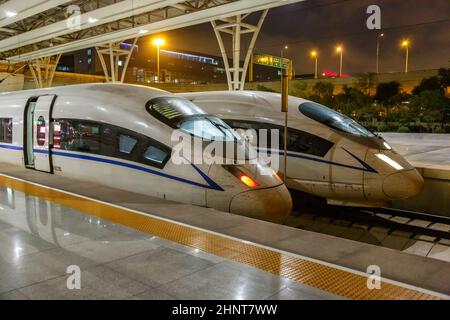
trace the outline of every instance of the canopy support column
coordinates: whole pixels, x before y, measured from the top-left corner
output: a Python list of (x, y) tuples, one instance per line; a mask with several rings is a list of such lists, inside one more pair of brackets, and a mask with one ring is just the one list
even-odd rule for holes
[[(135, 38), (132, 44), (129, 49), (123, 48), (125, 43), (121, 42), (113, 42), (103, 45), (96, 47), (96, 51), (98, 55), (107, 82), (117, 82), (122, 83), (124, 82), (128, 66), (133, 52), (136, 47), (136, 45), (138, 38)], [(119, 61), (122, 61), (123, 65), (122, 68), (119, 68)], [(107, 61), (106, 59), (109, 59), (109, 68)], [(122, 60), (123, 56), (126, 60)]]
[[(257, 38), (268, 12), (268, 8), (262, 12), (257, 25), (256, 26), (243, 22), (250, 14), (240, 15), (220, 20), (222, 23), (218, 24), (217, 21), (212, 21), (211, 23), (217, 39), (224, 63), (229, 91), (230, 90), (244, 90), (247, 73)], [(245, 55), (243, 66), (241, 66), (241, 47), (242, 35), (246, 34), (252, 35), (249, 46)], [(232, 43), (232, 68), (230, 65), (222, 33), (231, 35)]]

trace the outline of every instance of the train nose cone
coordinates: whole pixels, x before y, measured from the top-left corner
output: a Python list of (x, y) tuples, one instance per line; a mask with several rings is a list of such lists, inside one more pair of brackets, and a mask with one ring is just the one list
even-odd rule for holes
[(265, 189), (260, 189), (244, 192), (237, 195), (232, 199), (229, 212), (267, 221), (276, 222), (283, 222), (286, 217), (292, 212), (292, 199), (288, 190), (284, 185), (281, 185), (276, 187)]
[(402, 171), (389, 175), (391, 176), (386, 177), (383, 183), (383, 191), (389, 198), (396, 199), (403, 199), (412, 197), (420, 193), (422, 189), (424, 183), (424, 179), (416, 169), (411, 169), (413, 170)]

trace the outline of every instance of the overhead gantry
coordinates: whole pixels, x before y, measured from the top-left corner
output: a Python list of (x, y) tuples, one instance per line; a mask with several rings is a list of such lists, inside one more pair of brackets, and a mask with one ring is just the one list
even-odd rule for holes
[[(251, 14), (238, 15), (230, 18), (221, 19), (222, 23), (218, 24), (215, 20), (211, 22), (214, 31), (217, 38), (224, 63), (229, 90), (244, 90), (245, 81), (248, 68), (257, 38), (261, 29), (263, 23), (269, 10), (267, 9), (262, 11), (258, 24), (254, 26), (243, 21)], [(244, 35), (251, 35), (250, 45), (247, 49), (242, 67), (241, 64), (241, 37)], [(222, 34), (231, 35), (232, 49), (231, 53), (232, 59), (232, 66), (230, 67), (229, 59)]]
[[(123, 42), (111, 42), (108, 44), (95, 47), (104, 72), (106, 81), (109, 82), (119, 82), (123, 83), (125, 79), (126, 71), (133, 52), (136, 47), (138, 36), (134, 40), (132, 45), (127, 49), (122, 47)], [(125, 62), (122, 68), (120, 74), (119, 62), (120, 58), (124, 56), (126, 57)], [(105, 61), (105, 55), (108, 58)]]
[(35, 82), (36, 88), (44, 88), (51, 87), (56, 69), (60, 59), (61, 54), (56, 54), (58, 55), (37, 58), (32, 60), (28, 62), (28, 66)]
[[(106, 76), (108, 81), (123, 81), (127, 63), (119, 70), (116, 64), (118, 57), (126, 55), (128, 62), (132, 51), (124, 52), (118, 44), (124, 40), (137, 38), (148, 35), (203, 23), (213, 22), (214, 31), (219, 34), (218, 38), (225, 64), (228, 64), (228, 58), (222, 33), (232, 34), (233, 42), (232, 66), (226, 67), (229, 86), (231, 90), (243, 89), (251, 52), (268, 9), (303, 1), (303, 0), (128, 0), (52, 0), (0, 1), (0, 60), (6, 60), (12, 63), (29, 63), (30, 69), (34, 69), (36, 86), (51, 86), (53, 64), (62, 54), (88, 48), (96, 47)], [(246, 54), (243, 65), (241, 65), (241, 35), (252, 34), (251, 45)], [(244, 21), (251, 12), (263, 11), (258, 25), (252, 26)], [(41, 80), (39, 83), (39, 70), (41, 75)]]

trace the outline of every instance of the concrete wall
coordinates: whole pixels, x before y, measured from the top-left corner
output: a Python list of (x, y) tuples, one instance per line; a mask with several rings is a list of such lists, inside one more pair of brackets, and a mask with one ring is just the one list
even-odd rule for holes
[[(381, 74), (376, 77), (378, 83), (384, 82), (397, 81), (401, 83), (403, 91), (410, 93), (414, 87), (418, 85), (422, 79), (437, 75), (437, 70), (422, 70), (420, 71), (413, 71), (406, 73), (393, 73)], [(184, 84), (150, 84), (153, 86), (172, 92), (190, 92), (201, 91), (224, 90), (228, 88), (226, 84), (200, 84), (196, 85)], [(356, 77), (338, 79), (340, 78), (330, 78), (314, 80), (315, 79), (301, 80), (292, 80), (290, 83), (293, 88), (299, 83), (304, 83), (310, 91), (318, 81), (324, 81), (333, 83), (335, 87), (334, 93), (336, 94), (341, 92), (344, 85), (351, 86), (355, 86), (357, 79)], [(250, 90), (256, 90), (259, 84), (278, 92), (281, 90), (281, 85), (280, 81), (272, 81), (270, 82), (258, 82), (246, 83), (245, 89)]]
[[(56, 72), (54, 78), (53, 82), (53, 86), (61, 86), (88, 83), (105, 82), (105, 77), (103, 76), (92, 75), (80, 74), (61, 72)], [(24, 84), (23, 88), (24, 90), (31, 89), (35, 89), (35, 84), (32, 76), (26, 75)]]
[[(415, 86), (419, 84), (422, 79), (433, 76), (437, 74), (437, 70), (424, 70), (420, 71), (411, 71), (407, 73), (395, 73), (381, 74), (377, 76), (378, 83), (382, 82), (397, 81), (401, 83), (403, 91), (410, 92)], [(158, 84), (152, 83), (150, 86), (177, 93), (182, 92), (212, 91), (215, 90), (227, 90), (228, 86), (224, 83), (214, 84), (176, 84), (166, 83)], [(104, 82), (105, 78), (102, 76), (79, 74), (60, 72), (56, 72), (54, 80), (54, 86), (61, 86), (81, 83)], [(291, 80), (291, 87), (295, 87), (298, 83), (304, 83), (310, 91), (318, 81), (324, 81), (333, 83), (335, 87), (335, 93), (341, 92), (344, 85), (350, 86), (354, 86), (357, 80), (354, 76), (349, 78), (335, 79), (329, 78), (316, 80), (312, 79), (304, 80)], [(280, 81), (273, 81), (269, 82), (254, 82), (246, 84), (246, 90), (254, 90), (261, 85), (276, 91), (280, 91), (281, 87)], [(26, 74), (23, 89), (34, 89), (34, 82), (31, 75)]]

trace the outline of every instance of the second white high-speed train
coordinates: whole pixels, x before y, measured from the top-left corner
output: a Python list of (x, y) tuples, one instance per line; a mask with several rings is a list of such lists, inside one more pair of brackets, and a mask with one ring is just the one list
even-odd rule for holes
[[(390, 200), (412, 197), (420, 192), (423, 184), (423, 179), (416, 169), (390, 147), (388, 143), (350, 118), (318, 103), (295, 97), (289, 97), (288, 127), (287, 184), (288, 188), (317, 196), (326, 199), (329, 204), (356, 206), (387, 206)], [(281, 111), (281, 94), (265, 92), (235, 91), (219, 91), (217, 92), (185, 93), (180, 95), (196, 103), (209, 113), (217, 115), (235, 129), (254, 129), (258, 133), (259, 129), (279, 130), (279, 150), (270, 150), (278, 153), (280, 157), (284, 155), (284, 115)], [(280, 172), (283, 173), (283, 160), (280, 159)], [(264, 148), (259, 145), (259, 152), (267, 152)]]
[[(164, 91), (140, 86), (113, 84), (87, 84), (0, 94), (0, 161), (78, 180), (98, 183), (120, 189), (191, 204), (215, 208), (224, 211), (272, 221), (281, 221), (291, 212), (292, 202), (289, 192), (278, 176), (260, 163), (250, 159), (252, 152), (247, 152), (248, 145), (226, 124), (218, 118), (207, 113), (190, 101)], [(243, 152), (234, 154), (249, 159), (230, 159), (221, 163), (196, 163), (193, 158), (186, 158), (184, 163), (172, 161), (174, 156), (173, 150), (177, 142), (172, 140), (174, 131), (187, 133), (195, 146), (197, 141), (202, 148), (206, 142), (219, 141)], [(241, 162), (235, 160), (250, 160)]]

